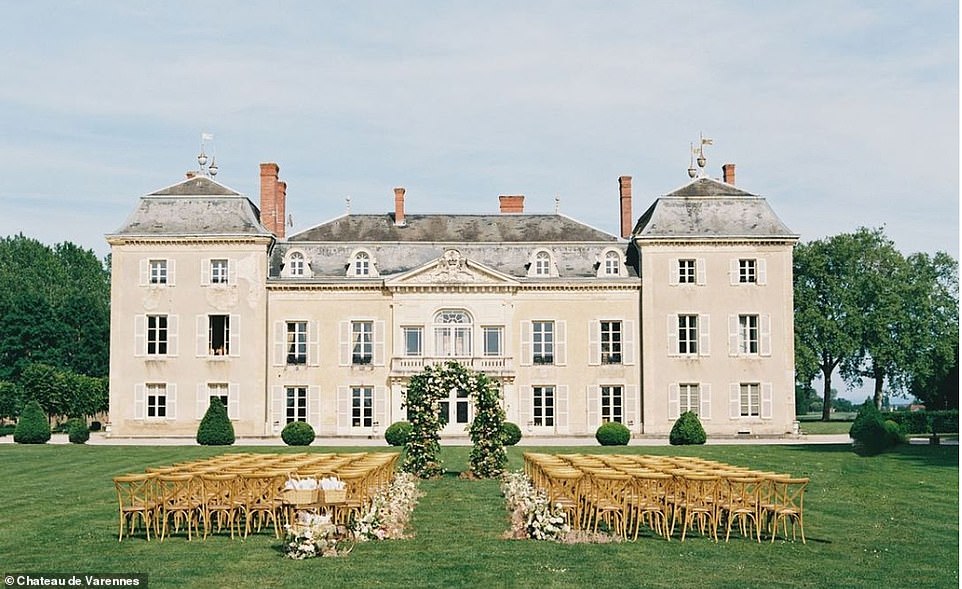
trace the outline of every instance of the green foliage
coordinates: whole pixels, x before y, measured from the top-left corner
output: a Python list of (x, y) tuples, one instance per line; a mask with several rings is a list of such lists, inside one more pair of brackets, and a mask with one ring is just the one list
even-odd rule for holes
[(899, 424), (891, 420), (886, 420), (883, 422), (888, 438), (889, 446), (894, 446), (906, 442), (906, 436)]
[(51, 430), (49, 425), (47, 416), (40, 405), (36, 400), (31, 400), (26, 403), (21, 413), (14, 432), (14, 442), (24, 444), (42, 444), (48, 442), (51, 436)]
[(669, 441), (671, 445), (697, 445), (704, 444), (707, 439), (706, 433), (698, 417), (694, 412), (686, 411), (679, 416), (672, 428), (669, 435)]
[(412, 425), (407, 421), (399, 421), (390, 425), (385, 431), (384, 436), (387, 443), (393, 447), (404, 446), (410, 434)]
[(627, 445), (631, 436), (630, 432), (626, 426), (617, 422), (609, 422), (601, 425), (596, 431), (596, 439), (600, 445), (605, 446)]
[(15, 419), (19, 414), (21, 403), (19, 386), (11, 382), (0, 381), (0, 419)]
[(90, 439), (90, 430), (85, 420), (80, 418), (71, 418), (66, 425), (66, 429), (69, 441), (74, 444), (84, 444)]
[(890, 434), (887, 430), (882, 416), (872, 400), (868, 399), (862, 404), (848, 434), (855, 442), (855, 448), (857, 452), (868, 455), (878, 454), (891, 446), (891, 439)]
[(233, 426), (230, 420), (225, 406), (219, 398), (212, 396), (207, 410), (198, 427), (196, 438), (198, 444), (208, 446), (232, 445), (235, 441), (235, 434)]
[(286, 425), (281, 432), (281, 438), (288, 446), (309, 446), (315, 439), (315, 433), (311, 425), (302, 421), (294, 421)]
[(933, 432), (940, 433), (959, 433), (959, 411), (957, 410), (937, 411), (931, 411), (927, 412), (930, 417), (931, 428)]
[(959, 433), (958, 410), (935, 411), (921, 410), (919, 411), (895, 411), (881, 413), (884, 419), (891, 420), (899, 424), (903, 432), (910, 434), (943, 433)]
[(470, 389), (475, 413), (474, 418), (469, 428), (469, 433), (473, 443), (470, 455), (471, 474), (481, 478), (495, 478), (500, 477), (507, 462), (504, 439), (504, 426), (506, 417), (498, 387), (483, 373), (475, 372), (472, 376), (476, 384)]
[(522, 438), (522, 432), (519, 426), (512, 422), (505, 422), (503, 428), (503, 438), (505, 446), (515, 446)]

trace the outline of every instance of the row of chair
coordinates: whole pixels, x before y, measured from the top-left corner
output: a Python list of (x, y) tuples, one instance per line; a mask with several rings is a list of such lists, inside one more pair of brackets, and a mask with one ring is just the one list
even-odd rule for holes
[[(230, 454), (163, 467), (147, 467), (146, 472), (113, 477), (119, 505), (119, 541), (142, 528), (148, 541), (152, 532), (162, 540), (184, 526), (189, 541), (203, 527), (203, 538), (209, 536), (215, 525), (218, 532), (227, 526), (233, 539), (236, 534), (246, 537), (266, 525), (272, 525), (276, 537), (280, 537), (281, 520), (292, 521), (298, 510), (327, 510), (340, 522), (345, 523), (353, 516), (359, 515), (377, 491), (387, 485), (393, 477), (398, 453), (311, 454), (303, 453), (288, 455), (264, 454)], [(326, 505), (319, 501), (309, 504), (286, 502), (284, 488), (289, 479), (304, 477), (318, 478), (335, 477), (345, 482), (344, 500), (337, 505)]]
[(788, 474), (754, 470), (700, 458), (639, 455), (597, 455), (524, 453), (524, 468), (534, 485), (545, 490), (552, 504), (562, 507), (574, 527), (597, 532), (600, 524), (626, 538), (637, 539), (642, 524), (648, 527), (656, 534), (669, 540), (680, 523), (682, 542), (690, 531), (695, 529), (717, 541), (720, 530), (724, 529), (725, 541), (729, 540), (734, 525), (743, 536), (761, 541), (763, 529), (774, 542), (780, 523), (787, 539), (789, 523), (793, 540), (797, 529), (804, 544), (804, 493), (810, 479), (793, 477)]

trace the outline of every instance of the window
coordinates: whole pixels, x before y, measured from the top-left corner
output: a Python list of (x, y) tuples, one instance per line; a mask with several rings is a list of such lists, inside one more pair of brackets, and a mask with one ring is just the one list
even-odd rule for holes
[(536, 254), (534, 264), (534, 275), (545, 276), (550, 275), (550, 270), (551, 260), (550, 256), (547, 252), (541, 251)]
[(685, 355), (696, 355), (698, 352), (698, 315), (678, 315), (678, 353)]
[(209, 354), (215, 356), (224, 356), (230, 354), (230, 315), (210, 315), (208, 318), (208, 344)]
[(167, 392), (165, 384), (146, 384), (146, 418), (167, 418)]
[(299, 252), (291, 252), (288, 263), (290, 276), (295, 277), (300, 277), (305, 275), (305, 262), (304, 255)]
[(532, 411), (533, 425), (549, 427), (555, 425), (555, 388), (552, 386), (533, 386)]
[(613, 422), (624, 423), (623, 413), (624, 403), (622, 386), (601, 386), (601, 413), (602, 423)]
[(307, 421), (307, 388), (302, 386), (286, 387), (286, 394), (285, 417), (286, 423), (290, 423), (296, 421)]
[(683, 383), (679, 385), (679, 409), (680, 413), (690, 411), (699, 416), (700, 404), (700, 395), (699, 384), (695, 383)]
[(289, 365), (299, 365), (307, 363), (307, 350), (308, 338), (307, 331), (308, 327), (306, 321), (286, 322), (286, 363)]
[(229, 262), (225, 259), (214, 259), (210, 261), (210, 284), (227, 284), (229, 281)]
[(737, 353), (744, 355), (754, 355), (759, 353), (759, 315), (738, 315), (738, 344)]
[(760, 385), (757, 383), (740, 383), (740, 416), (745, 417), (757, 417), (760, 413)]
[(605, 254), (604, 261), (604, 275), (615, 276), (620, 275), (621, 261), (620, 255), (614, 251), (609, 251)]
[(619, 321), (601, 321), (601, 338), (600, 342), (601, 346), (601, 360), (602, 364), (618, 364), (622, 363), (622, 323)]
[(554, 321), (532, 321), (532, 340), (533, 364), (554, 364)]
[(226, 409), (229, 405), (229, 387), (227, 383), (211, 383), (207, 385), (208, 402), (212, 403), (216, 401), (221, 402)]
[(168, 352), (168, 319), (167, 315), (147, 315), (147, 355), (166, 355)]
[(405, 356), (414, 357), (418, 357), (423, 355), (423, 331), (421, 327), (403, 327), (402, 330), (404, 345)]
[(692, 259), (678, 259), (678, 283), (688, 283), (692, 284), (696, 283), (696, 260)]
[(472, 353), (472, 318), (463, 310), (442, 310), (435, 317), (435, 352), (438, 357), (470, 357)]
[(370, 255), (365, 252), (359, 252), (354, 256), (353, 267), (353, 274), (356, 276), (366, 276), (370, 275)]
[(503, 356), (503, 327), (496, 326), (494, 327), (483, 327), (482, 331), (483, 335), (483, 342), (484, 348), (483, 352), (484, 356), (493, 357)]
[(353, 387), (351, 397), (351, 426), (369, 428), (373, 426), (373, 387)]
[(168, 284), (168, 271), (167, 260), (149, 260), (149, 284)]
[(757, 276), (756, 259), (740, 259), (738, 262), (738, 281), (741, 283), (757, 283)]
[(373, 359), (373, 322), (369, 321), (356, 321), (351, 323), (352, 345), (352, 364), (359, 365), (364, 365), (371, 364)]

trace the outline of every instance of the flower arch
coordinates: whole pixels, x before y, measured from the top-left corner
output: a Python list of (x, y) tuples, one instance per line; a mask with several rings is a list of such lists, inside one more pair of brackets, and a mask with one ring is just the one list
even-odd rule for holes
[(443, 364), (428, 366), (420, 373), (411, 378), (404, 400), (408, 419), (412, 428), (407, 440), (402, 468), (422, 478), (440, 477), (444, 469), (439, 461), (441, 420), (439, 412), (441, 400), (447, 397), (452, 389), (467, 391), (475, 409), (475, 416), (469, 427), (469, 432), (473, 445), (470, 455), (470, 466), (472, 475), (483, 478), (494, 478), (502, 474), (507, 458), (503, 443), (503, 427), (505, 416), (498, 388), (486, 375), (470, 369), (455, 361), (449, 361)]

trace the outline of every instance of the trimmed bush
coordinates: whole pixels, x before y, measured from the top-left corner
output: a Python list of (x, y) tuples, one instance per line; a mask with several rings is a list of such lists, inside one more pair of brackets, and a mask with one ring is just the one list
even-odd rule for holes
[(959, 433), (959, 410), (940, 410), (938, 411), (931, 411), (927, 413), (931, 420), (931, 428), (934, 433)]
[(400, 421), (393, 423), (385, 430), (384, 435), (386, 441), (389, 445), (397, 447), (405, 445), (407, 441), (412, 428), (410, 422), (404, 421)]
[(517, 424), (510, 422), (504, 422), (502, 429), (503, 435), (503, 442), (505, 446), (514, 446), (522, 439), (522, 432), (520, 428)]
[(68, 438), (71, 443), (78, 444), (84, 444), (90, 439), (90, 430), (85, 420), (78, 418), (74, 418), (67, 421), (66, 426), (66, 430), (68, 434)]
[(884, 425), (888, 438), (889, 446), (895, 446), (906, 441), (906, 437), (900, 425), (894, 421), (890, 420), (885, 420)]
[(205, 414), (198, 428), (196, 439), (199, 444), (208, 446), (231, 445), (235, 442), (235, 432), (228, 416), (226, 408), (219, 398), (213, 397)]
[(315, 432), (310, 424), (300, 421), (296, 421), (287, 424), (281, 432), (281, 438), (288, 446), (308, 446), (315, 440)]
[(626, 426), (617, 422), (610, 422), (601, 425), (597, 430), (595, 436), (600, 445), (605, 446), (627, 445), (631, 436), (630, 432)]
[(694, 412), (686, 411), (679, 416), (672, 428), (669, 435), (669, 441), (671, 445), (696, 445), (705, 444), (707, 437), (706, 433), (698, 417)]
[(40, 405), (36, 400), (31, 400), (24, 407), (17, 422), (14, 432), (14, 442), (24, 444), (43, 444), (50, 440), (51, 434), (51, 430), (47, 418)]
[(891, 439), (880, 412), (875, 406), (871, 399), (867, 399), (860, 407), (857, 415), (850, 429), (849, 435), (855, 442), (855, 448), (857, 452), (869, 455), (877, 454), (891, 446)]

